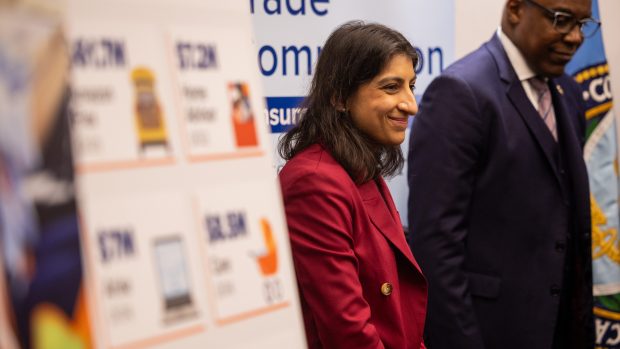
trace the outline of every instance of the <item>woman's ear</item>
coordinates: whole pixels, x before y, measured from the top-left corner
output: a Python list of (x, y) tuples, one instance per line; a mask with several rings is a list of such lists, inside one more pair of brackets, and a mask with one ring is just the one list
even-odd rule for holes
[(345, 103), (341, 101), (337, 101), (339, 100), (334, 96), (332, 96), (331, 101), (332, 106), (338, 111), (341, 112), (346, 112), (347, 109)]

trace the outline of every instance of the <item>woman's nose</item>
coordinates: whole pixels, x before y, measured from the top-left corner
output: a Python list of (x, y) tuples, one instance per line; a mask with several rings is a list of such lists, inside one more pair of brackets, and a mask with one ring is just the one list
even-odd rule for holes
[(418, 106), (415, 97), (410, 100), (412, 101), (402, 102), (398, 104), (398, 109), (403, 112), (408, 114), (409, 115), (415, 115), (418, 111)]

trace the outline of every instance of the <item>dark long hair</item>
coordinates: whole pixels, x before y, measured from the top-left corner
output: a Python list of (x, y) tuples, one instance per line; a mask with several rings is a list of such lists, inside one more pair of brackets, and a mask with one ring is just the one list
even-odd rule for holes
[(343, 104), (356, 92), (361, 85), (368, 82), (380, 73), (394, 55), (403, 54), (411, 58), (414, 69), (417, 64), (418, 59), (415, 49), (403, 35), (396, 31), (380, 24), (369, 24), (359, 21), (352, 21), (339, 26), (328, 38), (319, 57), (309, 93), (303, 104), (306, 110), (299, 123), (279, 140), (278, 148), (279, 154), (287, 160), (314, 143), (321, 143), (341, 165), (355, 182), (360, 183), (383, 176), (389, 177), (398, 173), (402, 168), (404, 159), (399, 145), (384, 145), (376, 143), (354, 125), (349, 114), (337, 110), (336, 105)]

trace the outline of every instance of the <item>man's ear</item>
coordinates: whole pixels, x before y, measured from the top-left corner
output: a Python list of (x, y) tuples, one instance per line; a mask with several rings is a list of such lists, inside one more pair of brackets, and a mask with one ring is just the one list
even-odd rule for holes
[(506, 19), (509, 23), (513, 25), (517, 24), (521, 21), (523, 14), (524, 0), (508, 0), (505, 7), (505, 13)]

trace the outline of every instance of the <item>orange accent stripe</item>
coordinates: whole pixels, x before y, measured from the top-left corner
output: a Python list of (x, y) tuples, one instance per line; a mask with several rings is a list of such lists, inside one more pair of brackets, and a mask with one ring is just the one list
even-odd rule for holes
[(144, 168), (175, 164), (175, 158), (165, 158), (161, 159), (156, 159), (137, 161), (127, 161), (111, 162), (95, 164), (76, 165), (76, 173), (81, 174), (92, 172), (102, 172), (119, 170), (123, 169), (127, 169)]
[(217, 160), (226, 160), (242, 158), (253, 157), (260, 157), (264, 155), (264, 151), (260, 150), (255, 150), (253, 151), (249, 151), (226, 153), (222, 153), (203, 155), (199, 155), (189, 156), (189, 161), (193, 163), (200, 162), (212, 161)]
[(287, 307), (290, 305), (289, 302), (284, 302), (282, 303), (263, 308), (247, 312), (232, 316), (216, 320), (216, 323), (221, 326), (222, 326), (248, 319)]
[(618, 313), (603, 309), (598, 307), (594, 307), (593, 310), (594, 315), (608, 319), (613, 320), (620, 321), (620, 313)]
[(586, 111), (586, 120), (588, 120), (600, 114), (608, 111), (612, 108), (613, 104), (614, 103), (610, 101), (597, 106), (590, 109)]
[(184, 329), (174, 332), (159, 336), (137, 341), (131, 343), (125, 344), (118, 346), (112, 348), (116, 349), (133, 349), (150, 347), (157, 344), (162, 344), (162, 343), (171, 341), (201, 333), (205, 331), (205, 327), (201, 325), (196, 326)]

